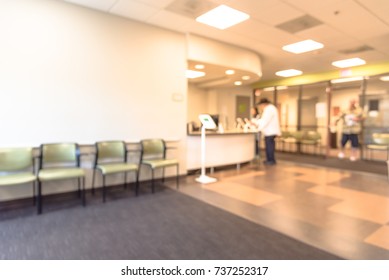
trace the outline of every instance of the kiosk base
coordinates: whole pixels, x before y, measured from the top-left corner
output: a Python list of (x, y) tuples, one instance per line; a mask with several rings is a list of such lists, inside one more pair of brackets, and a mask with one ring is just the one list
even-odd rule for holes
[(215, 178), (204, 175), (201, 175), (201, 176), (195, 179), (198, 182), (204, 184), (213, 183), (217, 181), (217, 179)]

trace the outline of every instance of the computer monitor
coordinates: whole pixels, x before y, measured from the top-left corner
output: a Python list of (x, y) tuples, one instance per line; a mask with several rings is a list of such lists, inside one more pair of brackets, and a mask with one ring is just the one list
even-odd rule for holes
[(216, 126), (216, 129), (219, 125), (219, 115), (217, 114), (212, 114), (210, 115), (214, 122), (215, 122)]

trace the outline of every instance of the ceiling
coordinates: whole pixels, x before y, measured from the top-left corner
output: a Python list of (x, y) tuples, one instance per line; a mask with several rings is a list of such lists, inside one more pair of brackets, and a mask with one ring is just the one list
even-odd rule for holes
[[(184, 33), (191, 33), (252, 50), (260, 56), (262, 61), (262, 80), (276, 79), (275, 72), (291, 68), (301, 70), (305, 74), (339, 69), (331, 65), (332, 61), (355, 57), (360, 57), (370, 64), (389, 61), (389, 0), (327, 0), (323, 1), (301, 0), (63, 0), (101, 11), (172, 30)], [(250, 19), (227, 29), (221, 30), (199, 23), (194, 20), (201, 13), (220, 4), (224, 4), (250, 15)], [(282, 46), (306, 39), (312, 39), (324, 44), (324, 48), (319, 50), (300, 54), (293, 54), (282, 50)], [(209, 65), (206, 78), (196, 80), (206, 87), (218, 79), (227, 81), (230, 86), (231, 81), (245, 74), (238, 71), (234, 77), (224, 75), (225, 68)], [(253, 78), (243, 83), (252, 83), (256, 80)], [(188, 67), (192, 67), (196, 62), (189, 62)]]

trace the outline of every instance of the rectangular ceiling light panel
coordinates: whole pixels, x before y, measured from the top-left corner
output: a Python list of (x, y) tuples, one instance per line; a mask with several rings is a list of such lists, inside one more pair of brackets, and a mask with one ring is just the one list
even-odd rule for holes
[(298, 54), (315, 50), (320, 49), (324, 47), (324, 45), (320, 43), (313, 40), (308, 39), (303, 41), (288, 45), (282, 47), (283, 50), (297, 54)]
[(242, 12), (229, 7), (225, 5), (221, 5), (196, 18), (196, 21), (206, 24), (219, 29), (223, 30), (246, 20), (250, 17), (248, 14)]
[(341, 60), (333, 62), (332, 61), (332, 65), (340, 68), (344, 68), (356, 66), (362, 65), (366, 64), (366, 61), (362, 59), (358, 58), (352, 58), (350, 59)]
[(276, 72), (276, 75), (279, 76), (284, 77), (288, 77), (297, 76), (302, 74), (302, 71), (294, 69), (287, 69), (289, 70), (284, 70)]

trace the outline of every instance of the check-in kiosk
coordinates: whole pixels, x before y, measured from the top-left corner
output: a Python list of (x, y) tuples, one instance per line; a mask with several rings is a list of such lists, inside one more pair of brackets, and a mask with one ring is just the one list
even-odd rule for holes
[(200, 183), (205, 184), (216, 182), (217, 180), (216, 178), (210, 177), (206, 175), (205, 167), (206, 149), (206, 129), (211, 129), (213, 130), (217, 128), (216, 124), (210, 115), (206, 114), (201, 114), (200, 113), (199, 118), (202, 124), (201, 133), (201, 175), (197, 178), (195, 180)]

